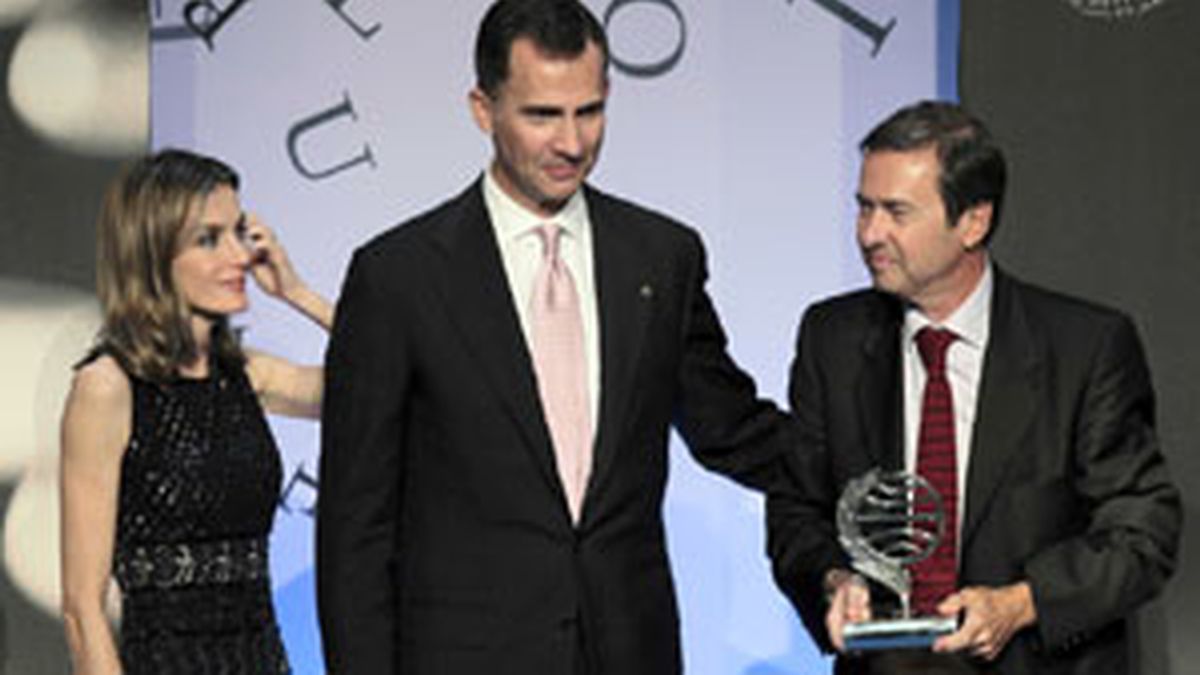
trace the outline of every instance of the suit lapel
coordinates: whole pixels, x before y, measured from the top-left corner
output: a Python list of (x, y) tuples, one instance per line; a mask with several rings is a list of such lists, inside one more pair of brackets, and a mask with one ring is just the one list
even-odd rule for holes
[(545, 425), (531, 360), (513, 301), (495, 237), (483, 200), (481, 182), (477, 182), (457, 199), (462, 209), (459, 217), (450, 220), (435, 236), (447, 261), (446, 284), (448, 295), (445, 307), (455, 328), (500, 402), (507, 410), (527, 441), (526, 445), (551, 489), (562, 495), (549, 433)]
[(994, 498), (1006, 472), (1013, 462), (1013, 453), (1019, 447), (1036, 413), (1042, 364), (1037, 341), (1029, 326), (1021, 301), (1020, 288), (999, 270), (995, 268), (995, 283), (988, 344), (983, 368), (967, 479), (966, 518), (962, 532), (962, 547), (969, 546), (971, 537)]
[(609, 207), (608, 198), (588, 188), (586, 195), (592, 229), (593, 252), (600, 338), (600, 402), (594, 447), (593, 468), (585, 498), (584, 519), (590, 514), (592, 498), (601, 493), (605, 480), (609, 477), (618, 450), (627, 409), (634, 397), (633, 386), (646, 325), (655, 301), (655, 287), (636, 235), (635, 223), (617, 222)]
[(898, 345), (901, 312), (893, 299), (880, 296), (879, 316), (872, 321), (862, 341), (863, 367), (856, 382), (857, 400), (866, 451), (873, 465), (890, 470), (897, 470), (903, 467), (903, 441), (901, 433), (902, 399)]

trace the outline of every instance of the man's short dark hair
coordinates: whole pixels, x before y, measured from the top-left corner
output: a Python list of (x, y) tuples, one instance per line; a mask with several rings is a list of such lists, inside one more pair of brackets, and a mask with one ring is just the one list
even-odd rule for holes
[(1006, 184), (1006, 163), (1002, 152), (983, 123), (958, 104), (939, 101), (923, 101), (899, 110), (872, 130), (859, 145), (864, 154), (879, 151), (911, 151), (934, 147), (940, 166), (939, 191), (944, 203), (949, 224), (953, 226), (965, 210), (983, 203), (991, 203), (993, 207), (991, 227), (985, 240), (985, 245), (998, 226)]
[(496, 0), (489, 9), (482, 20), (475, 47), (475, 67), (478, 88), (493, 99), (498, 94), (500, 86), (509, 78), (509, 64), (512, 45), (517, 39), (528, 38), (545, 54), (555, 57), (573, 58), (583, 53), (589, 43), (594, 43), (600, 48), (603, 58), (603, 70), (607, 73), (608, 59), (608, 44), (603, 28), (594, 15), (579, 0)]

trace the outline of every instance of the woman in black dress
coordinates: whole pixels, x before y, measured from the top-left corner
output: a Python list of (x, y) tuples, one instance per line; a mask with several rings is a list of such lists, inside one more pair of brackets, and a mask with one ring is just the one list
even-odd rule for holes
[[(240, 209), (237, 173), (218, 160), (170, 149), (139, 160), (109, 188), (98, 222), (98, 292), (104, 316), (97, 346), (76, 372), (62, 421), (62, 569), (64, 622), (76, 673), (289, 673), (272, 606), (266, 547), (281, 481), (281, 463), (263, 412), (316, 418), (320, 407), (322, 371), (240, 347), (227, 317), (246, 308), (245, 280), (248, 272), (264, 292), (288, 303), (328, 331), (333, 307), (300, 280), (269, 229)], [(120, 639), (115, 641), (102, 608), (110, 578), (115, 578), (122, 599)]]

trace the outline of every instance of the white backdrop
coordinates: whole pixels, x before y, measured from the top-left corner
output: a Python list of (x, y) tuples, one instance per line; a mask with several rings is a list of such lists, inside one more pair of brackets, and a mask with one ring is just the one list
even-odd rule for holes
[[(902, 103), (937, 95), (951, 96), (957, 32), (956, 0), (586, 0), (608, 26), (614, 62), (606, 147), (592, 182), (615, 193), (672, 214), (702, 230), (709, 249), (712, 292), (732, 341), (733, 354), (757, 379), (764, 393), (782, 403), (796, 324), (806, 303), (864, 281), (853, 240), (852, 196), (857, 169), (857, 141), (873, 123)], [(241, 170), (244, 202), (276, 228), (298, 267), (315, 287), (334, 298), (352, 249), (376, 233), (439, 202), (476, 177), (490, 156), (490, 143), (471, 123), (466, 104), (475, 31), (487, 0), (152, 0), (152, 145), (189, 147), (221, 157)], [(671, 552), (681, 603), (687, 671), (697, 675), (758, 674), (827, 671), (785, 600), (774, 589), (764, 551), (761, 499), (697, 468), (681, 445), (675, 448), (666, 511)], [(273, 419), (289, 476), (273, 539), (273, 574), (286, 640), (298, 673), (321, 673), (312, 595), (311, 542), (318, 430), (314, 424)], [(260, 296), (245, 319), (248, 343), (300, 360), (319, 361), (326, 338), (296, 315)]]

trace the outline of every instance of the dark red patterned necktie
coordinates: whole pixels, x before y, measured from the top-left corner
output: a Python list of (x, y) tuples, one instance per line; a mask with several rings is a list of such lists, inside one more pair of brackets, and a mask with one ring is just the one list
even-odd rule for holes
[(917, 454), (917, 473), (928, 481), (941, 496), (945, 512), (943, 539), (934, 554), (914, 566), (913, 607), (918, 614), (933, 614), (938, 603), (956, 590), (958, 499), (954, 410), (951, 391), (945, 372), (945, 362), (949, 345), (958, 338), (949, 330), (926, 327), (917, 332), (916, 342), (927, 376), (923, 396)]

